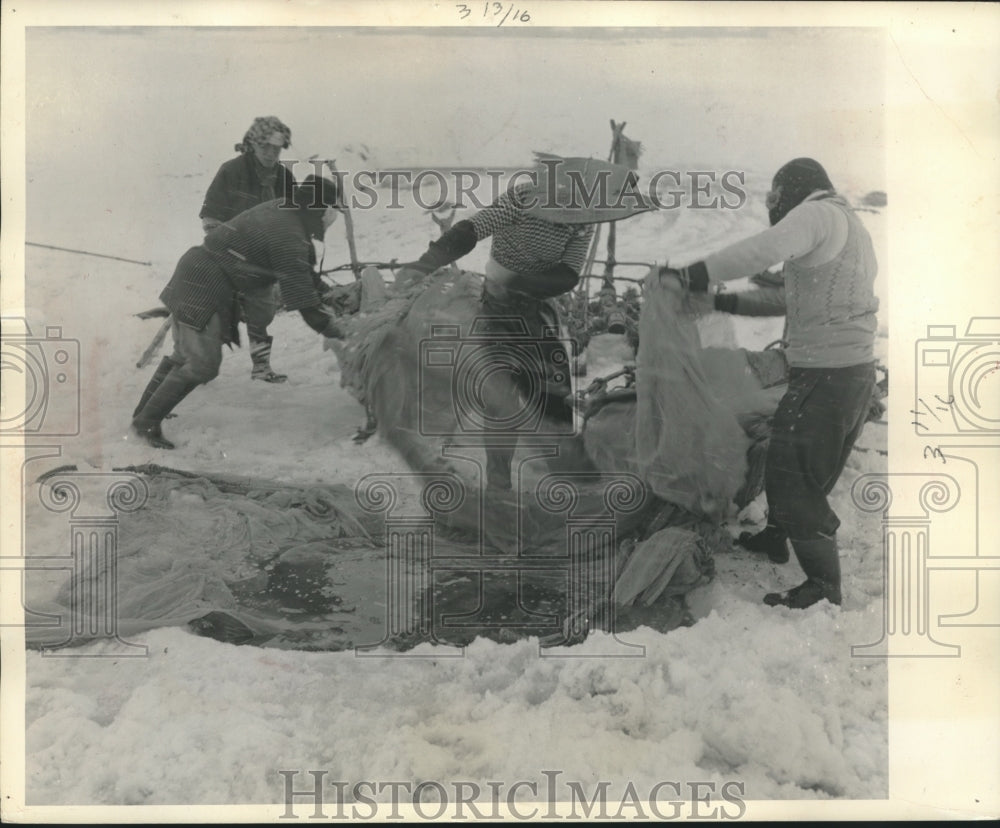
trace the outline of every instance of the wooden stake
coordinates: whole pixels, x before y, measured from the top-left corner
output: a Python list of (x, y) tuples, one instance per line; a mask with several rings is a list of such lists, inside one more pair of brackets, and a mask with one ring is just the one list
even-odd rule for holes
[[(612, 222), (609, 230), (607, 244), (607, 258), (604, 271), (601, 293), (613, 297), (617, 294), (613, 281), (614, 275), (616, 240), (616, 225)], [(612, 119), (610, 123), (613, 135), (611, 150), (609, 154), (609, 162), (619, 163), (621, 154), (621, 138), (626, 122), (618, 124)]]
[[(597, 223), (582, 275), (581, 283), (579, 289), (584, 298), (583, 311), (583, 324), (585, 328), (588, 324), (589, 310), (589, 279), (595, 259), (601, 233), (601, 224)], [(605, 269), (604, 283), (601, 290), (603, 291), (609, 279), (609, 273), (613, 275), (614, 245), (614, 222), (609, 228), (608, 255), (608, 262)], [(619, 137), (625, 126), (625, 121), (620, 126), (616, 126), (615, 121), (611, 119), (613, 138), (608, 158), (609, 163), (613, 161), (618, 148)], [(614, 292), (613, 280), (610, 288)]]
[(146, 366), (157, 352), (162, 344), (171, 325), (172, 317), (168, 315), (157, 332), (149, 346), (145, 350), (136, 364), (136, 368), (142, 368)]
[[(351, 269), (354, 274), (356, 280), (360, 280), (362, 268), (357, 256), (353, 228), (353, 221), (347, 201), (346, 194), (343, 195), (344, 205), (342, 211), (344, 217), (345, 229), (351, 263)], [(336, 176), (336, 167), (335, 160), (331, 159), (326, 162), (331, 171)], [(338, 176), (338, 184), (342, 183)]]
[[(433, 210), (428, 211), (433, 221), (438, 227), (442, 235), (448, 231), (452, 226), (454, 217), (457, 209), (455, 204), (450, 205), (450, 212), (447, 217), (439, 218)], [(452, 262), (449, 266), (450, 271), (457, 273), (459, 269), (456, 263)]]

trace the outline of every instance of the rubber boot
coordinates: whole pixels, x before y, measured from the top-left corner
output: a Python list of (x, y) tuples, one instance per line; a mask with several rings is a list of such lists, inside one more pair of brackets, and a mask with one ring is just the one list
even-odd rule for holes
[(161, 426), (163, 419), (195, 388), (200, 384), (184, 377), (173, 371), (163, 379), (139, 412), (133, 419), (131, 426), (134, 433), (150, 446), (162, 449), (174, 449), (175, 445), (164, 437)]
[(273, 337), (268, 336), (262, 337), (248, 334), (250, 346), (250, 353), (253, 365), (251, 379), (261, 380), (272, 383), (281, 383), (287, 380), (287, 375), (279, 374), (273, 371), (270, 364), (270, 359)]
[(805, 582), (783, 593), (770, 593), (764, 596), (764, 603), (773, 606), (785, 606), (796, 609), (804, 609), (826, 598), (830, 603), (839, 605), (841, 601), (841, 575), (838, 549), (835, 537), (821, 537), (813, 540), (791, 540), (792, 546), (799, 563), (807, 577)]
[(769, 523), (761, 532), (754, 534), (747, 532), (741, 533), (737, 541), (738, 544), (749, 551), (765, 553), (773, 563), (783, 564), (789, 561), (788, 538), (784, 531)]
[(168, 375), (175, 365), (174, 361), (169, 357), (163, 357), (154, 374), (143, 392), (139, 402), (133, 413), (133, 418), (137, 417), (139, 413), (146, 404), (167, 375)]

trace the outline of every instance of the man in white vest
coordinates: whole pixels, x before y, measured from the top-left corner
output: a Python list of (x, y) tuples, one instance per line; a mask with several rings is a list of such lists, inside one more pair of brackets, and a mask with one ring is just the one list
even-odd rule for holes
[[(870, 236), (845, 199), (837, 194), (824, 168), (812, 158), (797, 158), (784, 165), (775, 175), (767, 201), (771, 228), (686, 266), (661, 268), (661, 282), (698, 293), (784, 262), (783, 302), (787, 318), (785, 354), (789, 365), (789, 386), (775, 413), (766, 461), (765, 487), (769, 510), (767, 535), (759, 540), (777, 547), (788, 539), (808, 580), (786, 592), (766, 594), (764, 603), (802, 609), (825, 599), (835, 604), (841, 603), (841, 577), (836, 535), (840, 522), (827, 500), (865, 423), (874, 382), (874, 343), (878, 305), (873, 286), (878, 268)], [(735, 313), (744, 312), (739, 294), (716, 293), (715, 309)]]

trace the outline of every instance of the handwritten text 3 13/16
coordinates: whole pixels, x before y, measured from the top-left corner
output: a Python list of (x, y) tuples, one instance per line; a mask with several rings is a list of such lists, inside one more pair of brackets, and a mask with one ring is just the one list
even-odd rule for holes
[[(501, 26), (508, 22), (528, 23), (531, 19), (528, 11), (519, 8), (515, 9), (514, 4), (506, 4), (499, 2), (483, 2), (482, 7), (482, 17), (492, 24), (497, 17), (503, 16), (496, 25)], [(478, 10), (478, 4), (474, 6), (463, 4), (455, 4), (462, 20), (469, 18)]]

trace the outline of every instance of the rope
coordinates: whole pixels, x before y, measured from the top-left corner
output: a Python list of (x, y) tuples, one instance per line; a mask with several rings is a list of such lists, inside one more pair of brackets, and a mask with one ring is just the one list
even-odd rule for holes
[[(373, 266), (379, 269), (388, 269), (395, 270), (401, 266), (395, 258), (389, 262), (358, 262), (357, 266), (361, 268)], [(353, 270), (355, 264), (350, 263), (327, 269), (319, 270), (319, 275), (321, 275), (348, 270)]]
[(29, 242), (25, 242), (25, 246), (30, 246), (97, 257), (113, 260), (136, 264), (144, 266), (152, 266), (152, 262), (135, 260), (121, 257), (81, 250), (74, 249), (39, 243)]

